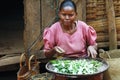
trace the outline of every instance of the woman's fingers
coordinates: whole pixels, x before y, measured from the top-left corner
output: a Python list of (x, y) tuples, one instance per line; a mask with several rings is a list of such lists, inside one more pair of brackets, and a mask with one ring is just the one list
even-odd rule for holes
[(90, 55), (90, 54), (89, 50), (87, 50), (88, 58)]
[(91, 52), (91, 54), (92, 58), (96, 58), (97, 56), (97, 52), (95, 51), (93, 52)]
[(97, 57), (97, 51), (91, 46), (89, 46), (87, 50), (88, 56), (92, 56), (90, 57), (95, 58)]
[(65, 51), (61, 48), (58, 46), (55, 47), (56, 52), (61, 53), (65, 53)]

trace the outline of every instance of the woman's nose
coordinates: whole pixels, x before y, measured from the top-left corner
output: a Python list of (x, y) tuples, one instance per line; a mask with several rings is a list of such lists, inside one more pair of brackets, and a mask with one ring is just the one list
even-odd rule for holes
[(66, 15), (66, 19), (69, 19), (69, 17), (70, 16)]

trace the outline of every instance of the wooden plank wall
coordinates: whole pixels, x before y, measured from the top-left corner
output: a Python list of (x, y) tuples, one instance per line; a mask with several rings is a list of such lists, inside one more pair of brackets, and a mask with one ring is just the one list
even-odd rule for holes
[(115, 12), (114, 7), (113, 0), (106, 0), (106, 9), (108, 22), (108, 26), (109, 30), (108, 28), (109, 34), (109, 49), (117, 49), (117, 36), (116, 27), (115, 16)]
[(37, 38), (39, 36), (40, 32), (40, 0), (24, 0), (24, 24), (25, 22), (24, 28), (25, 26), (24, 31), (24, 43), (25, 49), (27, 52), (28, 49), (33, 43)]
[(120, 39), (119, 33), (120, 29), (119, 29), (120, 27), (119, 26), (120, 10), (117, 8), (120, 8), (120, 0), (87, 0), (86, 17), (87, 15), (86, 20), (86, 22), (90, 25), (94, 27), (97, 33), (98, 37), (97, 39), (98, 47), (103, 48), (109, 47), (107, 48), (112, 49), (117, 49), (118, 46), (120, 46), (119, 41), (120, 41), (119, 37)]

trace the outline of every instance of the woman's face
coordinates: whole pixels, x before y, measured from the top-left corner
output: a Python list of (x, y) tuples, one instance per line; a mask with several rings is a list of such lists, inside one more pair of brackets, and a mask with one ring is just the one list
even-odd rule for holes
[(68, 26), (72, 25), (72, 24), (76, 18), (77, 13), (75, 11), (72, 7), (68, 6), (67, 6), (63, 8), (62, 8), (59, 13), (59, 16), (61, 21), (64, 26)]

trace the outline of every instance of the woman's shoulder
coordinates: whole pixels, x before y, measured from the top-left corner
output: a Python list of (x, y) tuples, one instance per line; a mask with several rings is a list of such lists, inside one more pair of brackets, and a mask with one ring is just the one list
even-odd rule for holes
[(78, 27), (84, 31), (95, 31), (95, 29), (93, 27), (82, 21), (78, 20), (77, 23)]
[(77, 24), (85, 26), (87, 25), (84, 21), (78, 20), (77, 21), (76, 20)]
[(60, 22), (59, 21), (54, 23), (49, 27), (52, 28), (58, 28), (59, 25), (60, 27)]
[(59, 30), (60, 23), (58, 22), (53, 23), (52, 25), (45, 28), (45, 31), (50, 32), (55, 32), (58, 28)]
[(86, 29), (90, 28), (88, 27), (90, 26), (83, 21), (77, 20), (79, 21), (76, 21), (77, 24), (79, 28)]

